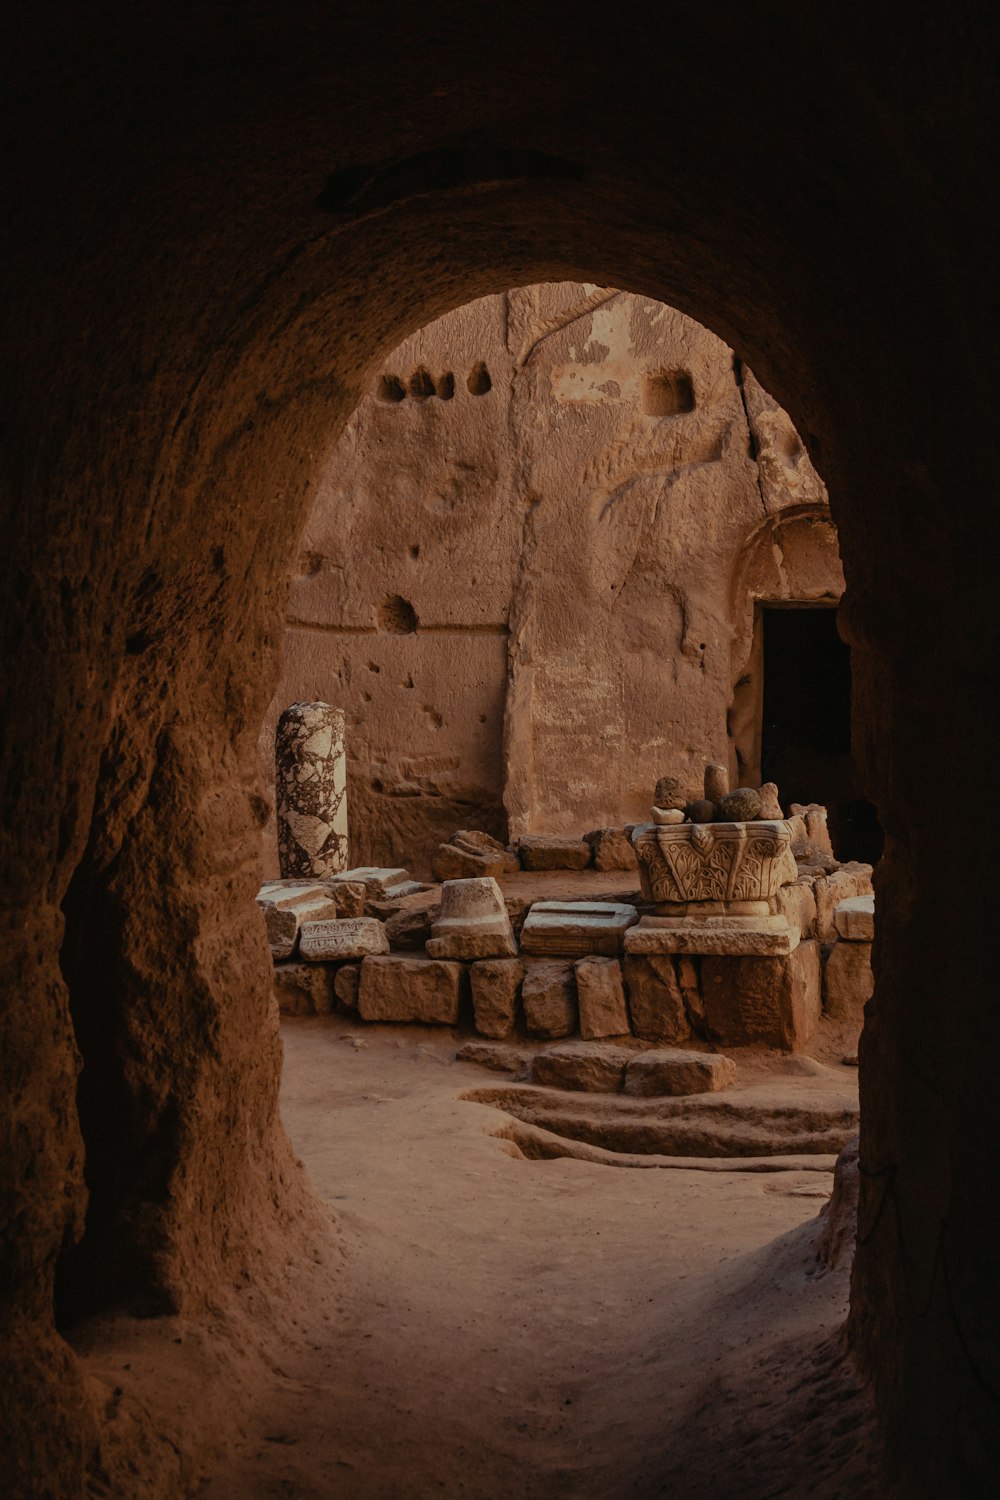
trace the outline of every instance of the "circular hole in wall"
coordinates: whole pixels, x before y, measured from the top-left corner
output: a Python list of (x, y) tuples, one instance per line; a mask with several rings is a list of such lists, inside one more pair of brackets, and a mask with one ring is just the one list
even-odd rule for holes
[(416, 632), (418, 623), (415, 611), (410, 603), (400, 595), (385, 595), (376, 609), (376, 625), (379, 630), (396, 634), (410, 634)]

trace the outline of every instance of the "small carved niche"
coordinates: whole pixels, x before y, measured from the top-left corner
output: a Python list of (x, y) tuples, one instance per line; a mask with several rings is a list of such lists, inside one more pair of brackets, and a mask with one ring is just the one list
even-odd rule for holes
[(436, 393), (439, 399), (446, 400), (453, 399), (455, 388), (454, 374), (450, 371), (439, 376), (436, 385)]
[(433, 379), (425, 366), (420, 366), (411, 373), (408, 386), (408, 392), (411, 397), (418, 400), (424, 400), (435, 395), (435, 387)]
[(473, 396), (481, 396), (489, 393), (492, 387), (492, 382), (486, 363), (478, 362), (469, 372), (467, 379), (467, 389)]
[(418, 624), (417, 615), (411, 603), (400, 595), (386, 595), (376, 609), (375, 614), (377, 630), (395, 634), (416, 634)]
[(385, 373), (380, 376), (377, 386), (376, 395), (378, 400), (387, 403), (402, 402), (405, 398), (406, 392), (401, 380), (397, 375)]
[(642, 390), (642, 409), (644, 414), (657, 417), (672, 416), (692, 412), (695, 407), (693, 385), (690, 375), (684, 371), (660, 371), (650, 371), (644, 376)]

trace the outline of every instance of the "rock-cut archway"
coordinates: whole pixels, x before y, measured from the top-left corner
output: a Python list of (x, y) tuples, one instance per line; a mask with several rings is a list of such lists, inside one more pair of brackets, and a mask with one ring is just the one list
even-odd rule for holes
[[(253, 783), (254, 742), (273, 684), (285, 578), (320, 461), (382, 355), (406, 333), (461, 301), (528, 281), (574, 279), (625, 287), (679, 307), (727, 339), (789, 412), (828, 484), (849, 586), (842, 615), (855, 652), (857, 745), (888, 839), (879, 879), (877, 991), (862, 1046), (862, 1200), (851, 1337), (874, 1388), (899, 1494), (984, 1493), (996, 1475), (995, 1224), (983, 1201), (996, 1126), (987, 932), (996, 872), (989, 846), (959, 814), (972, 754), (982, 757), (999, 651), (990, 607), (996, 514), (978, 500), (991, 492), (986, 300), (992, 245), (975, 216), (991, 86), (975, 7), (960, 38), (943, 10), (900, 30), (890, 5), (820, 14), (780, 0), (758, 21), (737, 5), (673, 14), (645, 4), (591, 33), (557, 7), (479, 15), (449, 4), (428, 15), (258, 5), (235, 34), (221, 11), (186, 21), (167, 5), (99, 6), (84, 37), (30, 17), (13, 48), (9, 356), (6, 361), (4, 860), (8, 930), (1, 1053), (8, 1080), (3, 1171), (10, 1436), (15, 1491), (74, 1493), (106, 1427), (52, 1318), (53, 1269), (89, 1221), (90, 1269), (62, 1289), (78, 1312), (235, 1309), (243, 1285), (267, 1301), (291, 1244), (314, 1244), (321, 1227), (276, 1121), (278, 1044), (253, 896), (261, 802)], [(77, 1045), (100, 1063), (76, 1101)]]

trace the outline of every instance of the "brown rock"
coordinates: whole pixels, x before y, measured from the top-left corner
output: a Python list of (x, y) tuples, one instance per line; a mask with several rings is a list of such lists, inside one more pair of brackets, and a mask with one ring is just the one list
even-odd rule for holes
[(446, 881), (442, 886), (440, 912), (433, 925), (432, 936), (427, 945), (429, 955), (436, 958), (472, 959), (513, 956), (518, 949), (500, 888), (492, 877), (480, 878)]
[(389, 954), (365, 959), (362, 963), (358, 1007), (361, 1018), (370, 1021), (418, 1022), (455, 1025), (459, 1019), (461, 988), (464, 966), (456, 962)]
[(518, 841), (518, 850), (522, 867), (527, 870), (581, 870), (590, 864), (592, 850), (584, 840), (568, 836), (539, 834), (535, 835), (523, 835)]
[(817, 879), (814, 884), (817, 913), (816, 933), (821, 942), (830, 943), (837, 937), (833, 913), (842, 900), (858, 896), (869, 896), (873, 894), (871, 865), (852, 861), (840, 866), (825, 876)]
[(797, 880), (780, 888), (775, 899), (778, 913), (785, 916), (790, 926), (798, 928), (803, 939), (816, 936), (816, 920), (817, 910), (812, 878), (800, 876)]
[(871, 943), (839, 939), (834, 944), (825, 962), (823, 974), (823, 1000), (825, 1012), (834, 1019), (850, 1019), (862, 1023), (866, 1004), (874, 991), (874, 979), (871, 964)]
[(625, 1077), (624, 1093), (645, 1096), (684, 1095), (718, 1091), (729, 1087), (736, 1081), (736, 1064), (726, 1056), (678, 1049), (655, 1049), (634, 1054), (629, 1062)]
[(715, 805), (706, 799), (699, 799), (687, 804), (685, 811), (686, 816), (692, 823), (709, 823), (715, 820)]
[(635, 956), (626, 955), (623, 966), (624, 978), (628, 993), (628, 1004), (633, 1030), (637, 1036), (650, 1040), (672, 1042), (686, 1040), (690, 1034), (690, 1026), (673, 958), (669, 955)]
[(363, 882), (347, 881), (330, 881), (324, 883), (324, 893), (336, 903), (338, 910), (337, 914), (343, 918), (355, 917), (364, 915), (367, 889)]
[(576, 1041), (558, 1046), (546, 1048), (535, 1055), (532, 1067), (532, 1081), (545, 1086), (591, 1092), (609, 1093), (621, 1091), (626, 1068), (633, 1055), (633, 1049), (595, 1041)]
[(440, 909), (439, 904), (430, 907), (398, 908), (385, 920), (385, 931), (391, 950), (412, 951), (423, 951), (432, 934), (432, 924)]
[(570, 1036), (577, 1027), (577, 1010), (573, 966), (569, 963), (530, 961), (526, 965), (522, 989), (522, 1001), (527, 1029), (530, 1035), (552, 1038)]
[(664, 809), (677, 809), (684, 810), (687, 804), (688, 796), (684, 789), (681, 779), (675, 776), (662, 776), (656, 782), (653, 795), (653, 804)]
[(347, 963), (338, 966), (333, 973), (333, 989), (336, 1000), (349, 1010), (356, 1011), (358, 1007), (361, 967), (360, 963)]
[(714, 804), (724, 798), (730, 792), (729, 772), (727, 767), (719, 763), (706, 764), (704, 775), (704, 798)]
[(512, 1074), (517, 1078), (528, 1078), (534, 1053), (532, 1048), (503, 1043), (480, 1041), (470, 1041), (463, 1044), (456, 1053), (456, 1061), (472, 1063), (494, 1071)]
[(516, 958), (493, 958), (471, 963), (470, 977), (475, 1029), (482, 1036), (499, 1039), (509, 1036), (514, 1026), (518, 1000), (524, 975), (524, 965)]
[(280, 1013), (290, 1015), (304, 1015), (326, 1013), (332, 1008), (332, 994), (330, 970), (327, 966), (302, 962), (277, 963), (274, 970), (274, 990)]
[(579, 1027), (581, 1036), (588, 1040), (629, 1034), (630, 1027), (621, 968), (618, 959), (589, 956), (576, 960), (575, 971), (579, 1012)]
[(718, 800), (715, 809), (715, 820), (722, 822), (744, 822), (757, 820), (761, 813), (761, 798), (759, 793), (752, 788), (742, 787), (734, 790)]
[(631, 843), (623, 829), (611, 828), (592, 831), (584, 835), (584, 840), (593, 850), (593, 865), (598, 871), (637, 869), (637, 859)]
[(258, 903), (263, 915), (266, 935), (272, 959), (278, 961), (290, 958), (295, 950), (298, 938), (299, 921), (294, 907), (280, 907), (275, 905)]
[(843, 899), (834, 907), (833, 920), (835, 929), (839, 937), (845, 940), (871, 943), (874, 937), (874, 913), (875, 909), (873, 896), (858, 896)]
[(802, 820), (805, 840), (824, 852), (828, 856), (833, 856), (833, 851), (829, 833), (827, 808), (818, 803), (808, 804), (800, 804), (792, 803), (789, 808), (792, 815)]
[(701, 978), (706, 1027), (712, 1042), (725, 1046), (759, 1044), (792, 1052), (804, 1046), (814, 1031), (821, 1012), (819, 943), (812, 940), (800, 943), (788, 956), (773, 958), (741, 957), (704, 957), (701, 961)]
[(762, 785), (759, 792), (761, 806), (760, 807), (759, 817), (766, 820), (782, 820), (784, 816), (779, 799), (778, 789), (775, 783), (767, 782)]
[(471, 878), (498, 877), (515, 872), (521, 867), (517, 855), (486, 833), (479, 830), (459, 830), (438, 851), (433, 862), (434, 878), (440, 881)]

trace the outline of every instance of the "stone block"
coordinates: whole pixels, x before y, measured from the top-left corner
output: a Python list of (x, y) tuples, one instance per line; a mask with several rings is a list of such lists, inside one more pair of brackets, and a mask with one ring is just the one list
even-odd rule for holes
[(570, 836), (538, 834), (521, 836), (517, 843), (520, 862), (524, 869), (533, 871), (554, 870), (581, 870), (590, 864), (592, 853), (590, 845), (583, 840)]
[(367, 1021), (414, 1022), (455, 1025), (459, 1018), (462, 982), (464, 967), (461, 963), (404, 955), (365, 957), (362, 964), (358, 1004), (360, 1016)]
[(789, 956), (774, 958), (705, 956), (701, 963), (701, 983), (705, 1022), (711, 1041), (724, 1046), (757, 1044), (792, 1052), (805, 1046), (815, 1029), (821, 1012), (821, 985), (819, 945), (814, 939), (800, 944)]
[(643, 1051), (632, 1056), (625, 1075), (624, 1092), (631, 1095), (644, 1096), (662, 1096), (685, 1095), (716, 1091), (730, 1087), (736, 1080), (736, 1065), (731, 1059), (720, 1054), (711, 1054), (672, 1048)]
[(790, 813), (797, 823), (796, 832), (797, 837), (801, 826), (801, 836), (809, 845), (832, 857), (833, 853), (828, 824), (828, 809), (820, 804), (799, 804), (791, 803)]
[(683, 918), (645, 917), (625, 934), (624, 945), (627, 955), (658, 954), (780, 956), (790, 953), (800, 942), (799, 929), (789, 927), (784, 917), (775, 915), (758, 918)]
[(627, 1067), (634, 1053), (630, 1048), (599, 1041), (577, 1041), (544, 1049), (536, 1054), (532, 1067), (532, 1081), (545, 1086), (589, 1092), (613, 1093), (621, 1090)]
[(623, 968), (633, 1032), (646, 1040), (670, 1042), (686, 1040), (690, 1034), (690, 1026), (674, 960), (670, 955), (626, 955)]
[(522, 951), (527, 954), (579, 957), (589, 954), (612, 956), (621, 952), (624, 934), (638, 919), (638, 910), (628, 903), (536, 901), (532, 905), (521, 929), (520, 940)]
[(874, 937), (874, 896), (858, 896), (844, 899), (838, 903), (834, 909), (833, 916), (834, 927), (839, 937), (847, 941), (871, 943)]
[(333, 976), (333, 989), (336, 1000), (349, 1010), (357, 1011), (361, 966), (357, 963), (346, 963), (337, 967)]
[(275, 964), (273, 983), (280, 1013), (288, 1015), (304, 1015), (327, 1013), (332, 1007), (331, 971), (324, 965), (301, 962)]
[(520, 1079), (525, 1079), (530, 1075), (533, 1049), (500, 1042), (471, 1041), (461, 1045), (456, 1054), (456, 1061), (472, 1063), (494, 1071), (511, 1074)]
[(577, 1008), (575, 992), (575, 978), (571, 964), (539, 961), (526, 964), (522, 990), (522, 1001), (527, 1029), (531, 1035), (555, 1039), (571, 1035), (577, 1027)]
[(266, 935), (272, 959), (278, 961), (291, 958), (297, 944), (299, 928), (299, 921), (294, 907), (280, 907), (275, 905), (259, 903), (264, 919)]
[(343, 872), (333, 877), (334, 884), (355, 883), (364, 885), (367, 899), (386, 899), (387, 893), (390, 889), (408, 880), (408, 870), (400, 867), (357, 867)]
[(518, 1001), (524, 976), (524, 966), (518, 959), (512, 958), (486, 959), (471, 964), (470, 977), (475, 1029), (482, 1036), (499, 1039), (509, 1036), (514, 1026)]
[(337, 904), (337, 915), (342, 918), (356, 917), (364, 915), (367, 896), (367, 889), (362, 882), (335, 880), (324, 883), (324, 893)]
[(593, 956), (578, 959), (575, 965), (580, 1033), (585, 1040), (594, 1040), (605, 1037), (626, 1035), (631, 1031), (620, 964), (617, 959)]
[(833, 915), (837, 905), (847, 898), (873, 895), (872, 866), (859, 862), (850, 862), (817, 879), (813, 885), (817, 908), (816, 936), (823, 944), (834, 941), (836, 934)]
[(414, 951), (423, 951), (432, 934), (432, 924), (441, 909), (436, 905), (429, 907), (398, 908), (387, 918), (384, 925), (391, 950)]
[(871, 943), (839, 939), (832, 947), (824, 965), (823, 982), (823, 999), (825, 1012), (834, 1019), (850, 1019), (862, 1024), (865, 1005), (873, 993), (874, 981), (871, 963)]
[(802, 876), (795, 881), (780, 888), (776, 897), (776, 909), (786, 920), (789, 926), (798, 930), (802, 940), (816, 936), (816, 923), (817, 909), (812, 877)]
[(433, 873), (436, 880), (442, 881), (454, 879), (497, 877), (516, 872), (520, 867), (518, 857), (489, 835), (479, 830), (458, 830), (447, 843), (441, 845), (433, 862)]
[(292, 879), (277, 879), (263, 882), (256, 899), (261, 906), (270, 905), (278, 907), (290, 907), (302, 902), (322, 897), (327, 894), (327, 883), (323, 881)]
[(602, 871), (637, 869), (637, 860), (633, 846), (624, 829), (620, 828), (597, 829), (584, 835), (584, 840), (592, 849), (592, 863), (597, 870)]
[(301, 927), (299, 949), (302, 958), (311, 961), (344, 960), (388, 952), (389, 946), (384, 924), (372, 917), (362, 917), (308, 922)]
[(432, 936), (427, 945), (428, 955), (437, 958), (476, 959), (492, 957), (509, 957), (516, 954), (517, 947), (500, 888), (492, 877), (445, 881), (442, 887), (440, 913), (432, 928)]

